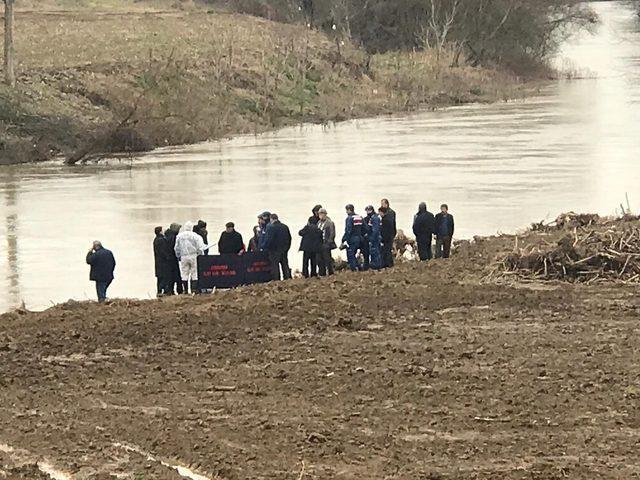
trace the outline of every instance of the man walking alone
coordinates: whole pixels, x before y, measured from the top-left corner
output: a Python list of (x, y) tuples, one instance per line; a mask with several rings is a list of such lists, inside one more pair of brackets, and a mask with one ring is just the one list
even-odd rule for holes
[(96, 290), (99, 304), (105, 302), (107, 297), (107, 290), (114, 278), (114, 272), (116, 264), (115, 259), (111, 251), (103, 247), (101, 241), (94, 241), (92, 248), (88, 253), (86, 257), (86, 262), (90, 267), (90, 280), (96, 282)]

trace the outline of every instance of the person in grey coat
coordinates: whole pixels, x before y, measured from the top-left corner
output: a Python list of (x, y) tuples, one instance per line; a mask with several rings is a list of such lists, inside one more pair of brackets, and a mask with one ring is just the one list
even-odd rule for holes
[(318, 212), (319, 220), (318, 225), (323, 235), (323, 241), (322, 248), (318, 256), (318, 270), (320, 276), (333, 275), (334, 273), (334, 264), (331, 251), (337, 248), (335, 241), (336, 233), (335, 223), (328, 217), (326, 209), (322, 208)]

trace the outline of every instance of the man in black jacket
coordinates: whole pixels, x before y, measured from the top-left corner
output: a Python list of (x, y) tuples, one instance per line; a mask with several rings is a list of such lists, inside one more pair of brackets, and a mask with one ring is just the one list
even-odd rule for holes
[(432, 259), (432, 240), (435, 227), (435, 218), (433, 214), (427, 210), (427, 206), (425, 202), (420, 203), (418, 213), (414, 216), (413, 231), (416, 238), (420, 260), (424, 261)]
[(317, 256), (321, 253), (323, 245), (323, 233), (316, 223), (316, 219), (315, 216), (311, 216), (308, 221), (307, 225), (299, 231), (299, 235), (302, 237), (301, 242), (300, 249), (303, 253), (303, 276), (306, 278), (318, 276), (317, 261)]
[(397, 230), (396, 213), (391, 207), (388, 199), (385, 198), (381, 200), (381, 207), (386, 208), (387, 211), (386, 216), (388, 217), (388, 221), (392, 226), (392, 230), (394, 239), (397, 234)]
[(181, 229), (181, 225), (173, 222), (165, 232), (166, 246), (166, 256), (168, 260), (168, 264), (167, 279), (165, 293), (167, 295), (174, 295), (174, 288), (178, 295), (184, 292), (179, 267), (179, 262), (175, 253), (176, 238)]
[(282, 269), (282, 278), (287, 279), (291, 279), (291, 272), (288, 262), (288, 253), (290, 249), (292, 240), (289, 228), (284, 224), (280, 222), (277, 214), (273, 213), (270, 217), (270, 223), (267, 227), (265, 235), (264, 249), (268, 252), (272, 268), (273, 280), (281, 280), (280, 269)]
[(114, 272), (116, 264), (114, 257), (111, 251), (103, 247), (101, 241), (94, 241), (92, 248), (88, 253), (86, 257), (86, 262), (90, 267), (90, 280), (95, 282), (98, 300), (101, 304), (106, 301), (107, 290), (114, 278)]
[[(197, 234), (202, 238), (205, 245), (208, 245), (208, 238), (207, 223), (202, 220), (198, 220), (197, 224), (193, 227), (193, 232)], [(209, 251), (210, 250), (206, 249), (204, 251), (204, 255), (208, 255)]]
[(383, 268), (394, 267), (393, 248), (393, 243), (396, 233), (393, 218), (386, 207), (379, 207), (379, 214), (381, 218), (381, 229), (382, 251), (382, 262)]
[(155, 270), (155, 274), (157, 281), (157, 296), (163, 296), (168, 288), (168, 281), (167, 274), (170, 269), (169, 259), (167, 255), (167, 248), (166, 239), (162, 231), (162, 227), (160, 226), (155, 228), (155, 237), (153, 243)]
[(313, 207), (312, 212), (313, 224), (317, 225), (318, 224), (320, 219), (319, 216), (319, 211), (323, 208), (322, 205), (318, 204)]
[(448, 206), (444, 203), (441, 207), (441, 212), (435, 216), (436, 250), (436, 258), (449, 258), (453, 234), (454, 234), (454, 219), (452, 215), (448, 213)]
[(243, 252), (245, 248), (244, 245), (242, 236), (239, 232), (235, 231), (235, 226), (233, 222), (226, 223), (226, 230), (221, 235), (218, 244), (219, 253), (222, 255), (227, 254), (232, 254), (237, 255)]

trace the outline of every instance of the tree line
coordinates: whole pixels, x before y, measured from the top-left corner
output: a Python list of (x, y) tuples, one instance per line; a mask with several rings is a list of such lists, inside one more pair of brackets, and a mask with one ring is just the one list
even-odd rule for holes
[[(588, 5), (580, 0), (314, 0), (200, 0), (209, 4), (223, 3), (237, 11), (288, 22), (304, 22), (311, 27), (330, 32), (338, 42), (348, 40), (373, 53), (384, 52), (389, 50), (448, 49), (453, 52), (454, 65), (462, 61), (475, 66), (493, 63), (509, 67), (517, 72), (544, 61), (568, 35), (577, 29), (587, 28), (597, 22), (597, 17)], [(5, 82), (10, 85), (15, 84), (13, 45), (13, 7), (15, 0), (4, 0), (4, 64)]]
[[(558, 45), (577, 29), (587, 28), (597, 22), (597, 16), (587, 4), (577, 0), (319, 0), (235, 0), (227, 4), (237, 11), (266, 17), (277, 21), (304, 22), (314, 28), (324, 30), (339, 38), (350, 40), (373, 54), (390, 50), (445, 49), (453, 50), (456, 63), (463, 61), (471, 65), (496, 64), (515, 68), (543, 62), (554, 52)], [(220, 4), (222, 0), (205, 0), (212, 4)]]

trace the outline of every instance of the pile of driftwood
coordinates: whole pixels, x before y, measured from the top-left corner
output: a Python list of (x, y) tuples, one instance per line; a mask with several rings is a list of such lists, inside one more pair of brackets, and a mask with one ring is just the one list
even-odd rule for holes
[(556, 279), (589, 283), (602, 280), (616, 280), (630, 282), (640, 282), (640, 223), (637, 217), (626, 216), (618, 219), (602, 219), (594, 215), (563, 214), (557, 219), (554, 226), (548, 225), (543, 228), (548, 234), (529, 234), (520, 240), (524, 245), (519, 246), (518, 238), (513, 252), (507, 254), (499, 260), (498, 267), (495, 272), (504, 275), (516, 274), (524, 277), (542, 279)]
[(561, 213), (556, 219), (548, 223), (542, 222), (531, 224), (531, 231), (545, 231), (561, 229), (571, 229), (593, 225), (597, 224), (602, 221), (601, 217), (597, 214), (578, 214), (574, 212)]

